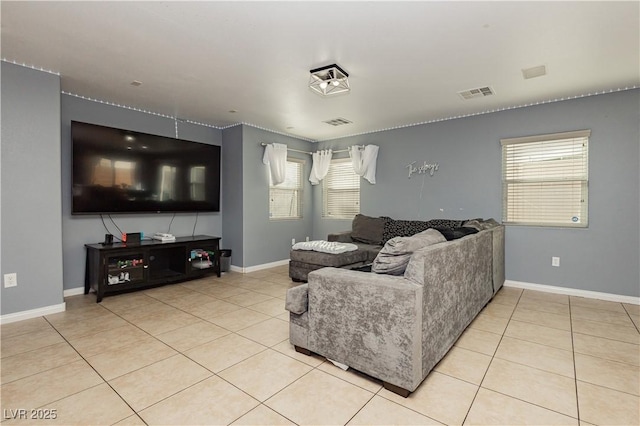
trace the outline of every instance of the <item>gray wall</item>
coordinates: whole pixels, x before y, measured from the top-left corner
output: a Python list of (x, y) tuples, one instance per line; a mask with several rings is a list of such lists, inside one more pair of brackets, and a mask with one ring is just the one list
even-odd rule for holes
[[(421, 219), (442, 217), (459, 219), (479, 217), (501, 219), (501, 138), (514, 137), (586, 129), (591, 129), (589, 160), (589, 227), (585, 229), (565, 229), (538, 227), (509, 226), (506, 232), (506, 277), (510, 280), (633, 296), (640, 296), (640, 224), (639, 144), (640, 89), (620, 92), (541, 105), (324, 142), (318, 147), (339, 149), (356, 144), (376, 144), (380, 146), (377, 167), (377, 185), (361, 180), (361, 212), (373, 216), (387, 215), (396, 218)], [(351, 222), (320, 219), (321, 203), (315, 202), (313, 238), (325, 238), (328, 232), (349, 229)], [(440, 168), (433, 177), (421, 175), (408, 179), (406, 166), (410, 161), (439, 163)], [(561, 257), (561, 267), (551, 267), (551, 256)], [(320, 199), (319, 190), (313, 195), (316, 201)]]
[(224, 213), (222, 219), (222, 226), (223, 248), (232, 250), (231, 264), (235, 266), (242, 266), (244, 254), (243, 249), (243, 189), (243, 175), (242, 158), (243, 154), (242, 133), (242, 125), (239, 125), (222, 130), (222, 204), (224, 208)]
[(269, 188), (268, 167), (262, 163), (264, 147), (260, 146), (260, 142), (271, 143), (284, 143), (290, 148), (306, 151), (310, 151), (313, 147), (311, 143), (290, 137), (262, 130), (251, 126), (243, 125), (242, 148), (242, 167), (243, 183), (242, 187), (243, 201), (243, 244), (244, 250), (243, 267), (249, 267), (288, 259), (292, 238), (302, 242), (307, 236), (311, 237), (313, 226), (313, 219), (312, 186), (308, 180), (311, 167), (311, 155), (288, 151), (288, 158), (298, 158), (304, 160), (303, 218), (296, 220), (269, 220)]
[[(73, 120), (143, 132), (163, 136), (176, 137), (175, 123), (173, 119), (91, 101), (68, 95), (62, 95), (59, 119), (61, 123), (62, 139), (61, 161), (62, 171), (62, 239), (64, 266), (64, 289), (70, 289), (84, 286), (85, 255), (84, 244), (102, 242), (106, 232), (99, 215), (71, 215), (71, 153), (70, 122)], [(197, 215), (193, 213), (177, 213), (169, 231), (177, 236), (191, 235), (195, 227), (195, 234), (222, 236), (222, 213), (201, 213)], [(173, 215), (169, 213), (153, 214), (112, 215), (113, 220), (123, 232), (144, 232), (147, 236), (158, 232), (167, 232)], [(222, 145), (222, 130), (183, 122), (178, 122), (178, 138), (188, 140), (216, 145)], [(118, 236), (119, 232), (105, 215), (105, 221), (111, 233)], [(225, 174), (225, 166), (223, 162), (221, 174)]]
[(61, 172), (60, 157), (60, 78), (55, 75), (1, 62), (1, 124), (1, 190), (2, 196), (1, 219), (1, 273), (17, 273), (18, 287), (1, 288), (1, 311), (3, 315), (55, 305), (63, 303), (63, 290), (60, 181)]

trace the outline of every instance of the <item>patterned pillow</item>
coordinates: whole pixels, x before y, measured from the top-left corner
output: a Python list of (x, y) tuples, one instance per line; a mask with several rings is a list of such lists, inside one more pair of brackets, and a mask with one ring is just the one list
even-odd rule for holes
[(395, 220), (388, 217), (382, 217), (387, 220), (385, 221), (382, 243), (383, 245), (392, 238), (397, 237), (409, 237), (430, 228), (434, 228), (451, 229), (461, 227), (465, 220), (433, 219), (428, 221), (408, 220)]

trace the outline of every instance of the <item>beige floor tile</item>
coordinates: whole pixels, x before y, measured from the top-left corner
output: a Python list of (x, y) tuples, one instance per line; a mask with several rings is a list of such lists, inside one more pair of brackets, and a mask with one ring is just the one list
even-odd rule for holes
[(441, 423), (407, 408), (376, 395), (349, 421), (348, 425), (359, 425), (363, 426), (372, 425), (440, 425)]
[(489, 389), (573, 417), (577, 418), (575, 383), (574, 379), (496, 358), (494, 358), (482, 384), (483, 388)]
[(478, 385), (481, 383), (491, 361), (491, 357), (483, 354), (454, 346), (436, 366), (435, 371), (472, 383)]
[(266, 406), (261, 404), (232, 423), (232, 425), (243, 426), (266, 426), (295, 425), (295, 424)]
[(326, 425), (345, 424), (372, 398), (374, 394), (321, 371), (313, 370), (266, 401), (266, 405), (297, 424), (318, 425)]
[(55, 408), (51, 403), (104, 382), (85, 361), (80, 360), (3, 385), (0, 388), (3, 409), (28, 409), (42, 407), (49, 404), (51, 408)]
[(216, 300), (216, 298), (197, 292), (192, 292), (187, 294), (181, 295), (165, 300), (165, 303), (177, 308), (183, 310), (187, 311), (196, 306), (202, 305)]
[(382, 382), (379, 380), (351, 368), (344, 370), (338, 367), (328, 360), (317, 367), (318, 369), (362, 388), (373, 393), (378, 392), (382, 387)]
[[(55, 418), (38, 420), (33, 423), (42, 424), (77, 425), (109, 425), (123, 420), (135, 414), (131, 408), (117, 395), (109, 385), (103, 383), (96, 386), (72, 395), (50, 404), (51, 409), (55, 411)], [(13, 424), (13, 422), (9, 422), (5, 424)]]
[(45, 319), (55, 327), (62, 326), (67, 326), (87, 321), (96, 319), (114, 317), (113, 313), (98, 304), (92, 304), (78, 309), (65, 310), (65, 311), (45, 316)]
[(630, 314), (629, 315), (636, 328), (640, 330), (640, 315)]
[(576, 375), (578, 380), (624, 392), (640, 396), (640, 367), (576, 353), (575, 355)]
[(465, 421), (465, 425), (577, 425), (579, 420), (505, 395), (487, 389), (481, 388), (476, 397), (469, 413)]
[(104, 331), (87, 336), (69, 339), (70, 344), (85, 358), (97, 355), (108, 350), (114, 350), (124, 346), (138, 342), (149, 335), (139, 328), (129, 324)]
[(390, 400), (440, 422), (449, 425), (461, 425), (471, 405), (479, 386), (436, 372), (432, 371), (421, 385), (409, 397), (404, 398), (385, 389), (381, 390), (378, 395)]
[(502, 335), (504, 332), (509, 320), (508, 318), (498, 317), (493, 316), (485, 313), (480, 313), (469, 326), (471, 328), (494, 333)]
[(156, 337), (171, 347), (178, 351), (183, 352), (195, 347), (209, 342), (230, 333), (228, 330), (205, 321), (201, 321), (196, 323), (157, 335)]
[(570, 351), (572, 350), (571, 332), (567, 331), (556, 329), (519, 321), (511, 320), (505, 332), (505, 336), (511, 337), (553, 347)]
[(285, 313), (288, 314), (288, 312), (285, 308), (285, 304), (282, 300), (278, 299), (271, 299), (266, 301), (249, 306), (248, 308), (265, 314), (271, 316), (277, 316)]
[(68, 343), (64, 342), (16, 355), (8, 357), (2, 358), (2, 367), (0, 371), (1, 379), (1, 383), (4, 384), (70, 363), (77, 361), (81, 359), (75, 350)]
[(571, 306), (571, 312), (572, 318), (605, 323), (626, 326), (633, 326), (633, 324), (627, 313), (616, 312), (608, 310), (604, 310), (591, 308), (587, 308), (579, 306)]
[(271, 296), (253, 291), (248, 292), (229, 297), (223, 299), (230, 303), (236, 304), (243, 307), (247, 307), (259, 303), (273, 299)]
[(134, 324), (140, 321), (143, 321), (150, 317), (167, 315), (168, 316), (177, 312), (180, 312), (180, 310), (163, 302), (150, 297), (149, 298), (150, 302), (142, 306), (138, 306), (124, 310), (118, 313), (122, 318)]
[(281, 299), (285, 298), (288, 288), (281, 284), (272, 284), (268, 282), (265, 282), (265, 285), (261, 287), (254, 290), (255, 292), (274, 297)]
[(158, 305), (162, 303), (140, 291), (135, 293), (129, 293), (113, 296), (105, 297), (100, 304), (105, 308), (117, 314), (121, 314), (136, 308), (143, 309), (151, 304)]
[(260, 288), (266, 284), (264, 280), (246, 277), (238, 280), (233, 284), (239, 288), (253, 291)]
[(493, 356), (502, 337), (501, 335), (472, 328), (467, 328), (457, 341), (456, 340), (455, 346), (481, 353), (486, 355)]
[(0, 325), (0, 338), (3, 340), (22, 335), (44, 331), (51, 331), (52, 327), (43, 317), (39, 317), (26, 320)]
[(289, 338), (289, 323), (276, 318), (271, 318), (238, 331), (236, 333), (268, 347), (273, 346)]
[(511, 305), (515, 305), (520, 298), (523, 291), (522, 289), (513, 287), (504, 287), (504, 285), (494, 297), (493, 300), (499, 303)]
[(163, 343), (151, 337), (146, 337), (138, 342), (110, 350), (105, 351), (93, 356), (86, 358), (93, 368), (95, 368), (107, 381), (139, 369), (177, 354), (177, 352)]
[(201, 289), (200, 291), (205, 294), (215, 297), (219, 299), (223, 299), (229, 297), (235, 296), (249, 292), (249, 290), (242, 288), (234, 286), (223, 284), (217, 284), (209, 287)]
[(640, 424), (640, 399), (636, 396), (583, 382), (578, 380), (577, 384), (578, 400), (580, 415), (580, 419), (593, 424), (602, 425), (636, 425)]
[(545, 312), (543, 315), (538, 311), (530, 310), (519, 307), (514, 312), (512, 319), (524, 322), (526, 322), (567, 331), (571, 331), (571, 323), (569, 315), (562, 315)]
[(287, 311), (288, 312), (278, 315), (276, 318), (289, 322), (290, 318), (290, 313)]
[(52, 328), (44, 329), (34, 332), (27, 335), (21, 334), (15, 335), (11, 337), (2, 337), (0, 353), (3, 359), (7, 357), (46, 347), (52, 345), (65, 342), (64, 340), (56, 330)]
[(276, 351), (266, 350), (255, 355), (229, 368), (218, 373), (218, 375), (248, 394), (262, 402), (287, 386), (310, 371), (312, 367), (288, 357)]
[(574, 372), (574, 366), (573, 353), (570, 351), (559, 349), (553, 347), (530, 342), (505, 336), (502, 340), (495, 355), (498, 358), (538, 369), (572, 378), (575, 377)]
[(213, 376), (189, 387), (155, 404), (138, 413), (148, 425), (223, 425), (228, 424), (245, 414), (257, 406), (259, 402), (220, 378)]
[(215, 324), (231, 331), (238, 331), (256, 324), (271, 318), (266, 315), (249, 309), (243, 308), (243, 309), (231, 312), (209, 319), (209, 321)]
[(177, 285), (165, 285), (163, 286), (157, 287), (143, 291), (145, 292), (143, 293), (158, 300), (165, 301), (183, 295), (188, 294), (194, 291), (183, 286)]
[(635, 344), (577, 333), (573, 335), (574, 349), (575, 352), (615, 361), (621, 362), (637, 366), (640, 366), (640, 346)]
[(579, 297), (575, 296), (571, 296), (570, 299), (571, 308), (576, 307), (591, 308), (616, 312), (622, 313), (626, 313), (622, 303), (589, 298)]
[(102, 315), (98, 317), (53, 324), (57, 331), (68, 340), (96, 334), (116, 328), (124, 326), (129, 324), (125, 320), (114, 314), (109, 312), (107, 315)]
[(502, 304), (494, 300), (487, 305), (485, 307), (482, 312), (493, 316), (506, 318), (510, 318), (514, 311), (515, 305), (511, 304)]
[(99, 305), (96, 303), (97, 297), (93, 294), (86, 294), (88, 295), (80, 294), (82, 295), (69, 296), (64, 298), (65, 304), (65, 308), (68, 312), (70, 310), (81, 309), (92, 306)]
[(272, 347), (275, 350), (295, 359), (316, 368), (326, 360), (324, 358), (318, 355), (308, 355), (302, 354), (296, 351), (288, 339)]
[(539, 301), (546, 302), (558, 303), (568, 305), (569, 303), (569, 297), (566, 295), (551, 293), (525, 289), (522, 295), (521, 300), (535, 300)]
[(640, 315), (640, 305), (631, 304), (627, 303), (623, 303), (623, 306), (626, 312), (628, 312), (630, 314), (638, 316)]
[(200, 305), (189, 310), (191, 314), (205, 320), (210, 321), (214, 318), (225, 314), (243, 309), (242, 307), (222, 300), (216, 300), (202, 305)]
[(236, 334), (230, 334), (185, 352), (186, 356), (215, 373), (219, 372), (260, 352), (264, 351), (266, 347)]
[(110, 384), (127, 403), (137, 412), (154, 404), (211, 376), (211, 372), (182, 355), (178, 354), (122, 376), (110, 380)]
[(572, 318), (572, 324), (573, 332), (616, 340), (636, 344), (640, 344), (640, 334), (635, 326), (624, 326), (602, 323), (594, 321), (581, 320)]
[(195, 316), (178, 310), (169, 314), (163, 314), (151, 315), (143, 319), (138, 320), (133, 324), (152, 335), (157, 335), (200, 322), (201, 318)]
[(116, 423), (114, 423), (114, 426), (147, 426), (147, 425), (137, 414), (132, 416), (131, 416), (124, 419)]
[(534, 299), (521, 299), (518, 304), (518, 308), (520, 308), (539, 312), (552, 313), (552, 314), (569, 316), (570, 312), (570, 308), (568, 304), (558, 303), (551, 302)]

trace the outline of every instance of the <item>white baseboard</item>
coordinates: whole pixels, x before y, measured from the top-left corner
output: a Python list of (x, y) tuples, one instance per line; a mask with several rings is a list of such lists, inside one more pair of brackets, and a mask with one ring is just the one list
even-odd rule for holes
[(237, 267), (232, 265), (230, 269), (236, 272), (246, 273), (255, 272), (261, 270), (268, 269), (279, 266), (288, 265), (289, 263), (289, 259), (285, 259), (283, 260), (264, 264), (243, 268), (245, 267)]
[(608, 301), (640, 305), (640, 297), (629, 296), (600, 292), (577, 289), (546, 285), (522, 282), (510, 280), (505, 280), (504, 286), (508, 287), (512, 287), (532, 290), (566, 295), (596, 299)]
[(60, 304), (44, 307), (0, 316), (0, 324), (6, 324), (47, 315), (63, 312), (66, 310), (66, 303), (64, 302)]
[(63, 295), (65, 297), (66, 297), (85, 294), (84, 293), (84, 287), (75, 287), (77, 288), (73, 288), (64, 290)]

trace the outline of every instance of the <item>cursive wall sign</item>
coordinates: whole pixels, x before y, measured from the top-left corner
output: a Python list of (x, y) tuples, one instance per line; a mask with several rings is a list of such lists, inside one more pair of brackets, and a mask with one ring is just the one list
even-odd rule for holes
[(414, 173), (423, 174), (428, 174), (432, 177), (439, 167), (439, 164), (437, 163), (428, 164), (426, 161), (420, 166), (415, 166), (416, 162), (415, 161), (404, 166), (409, 170), (408, 177), (409, 179)]

